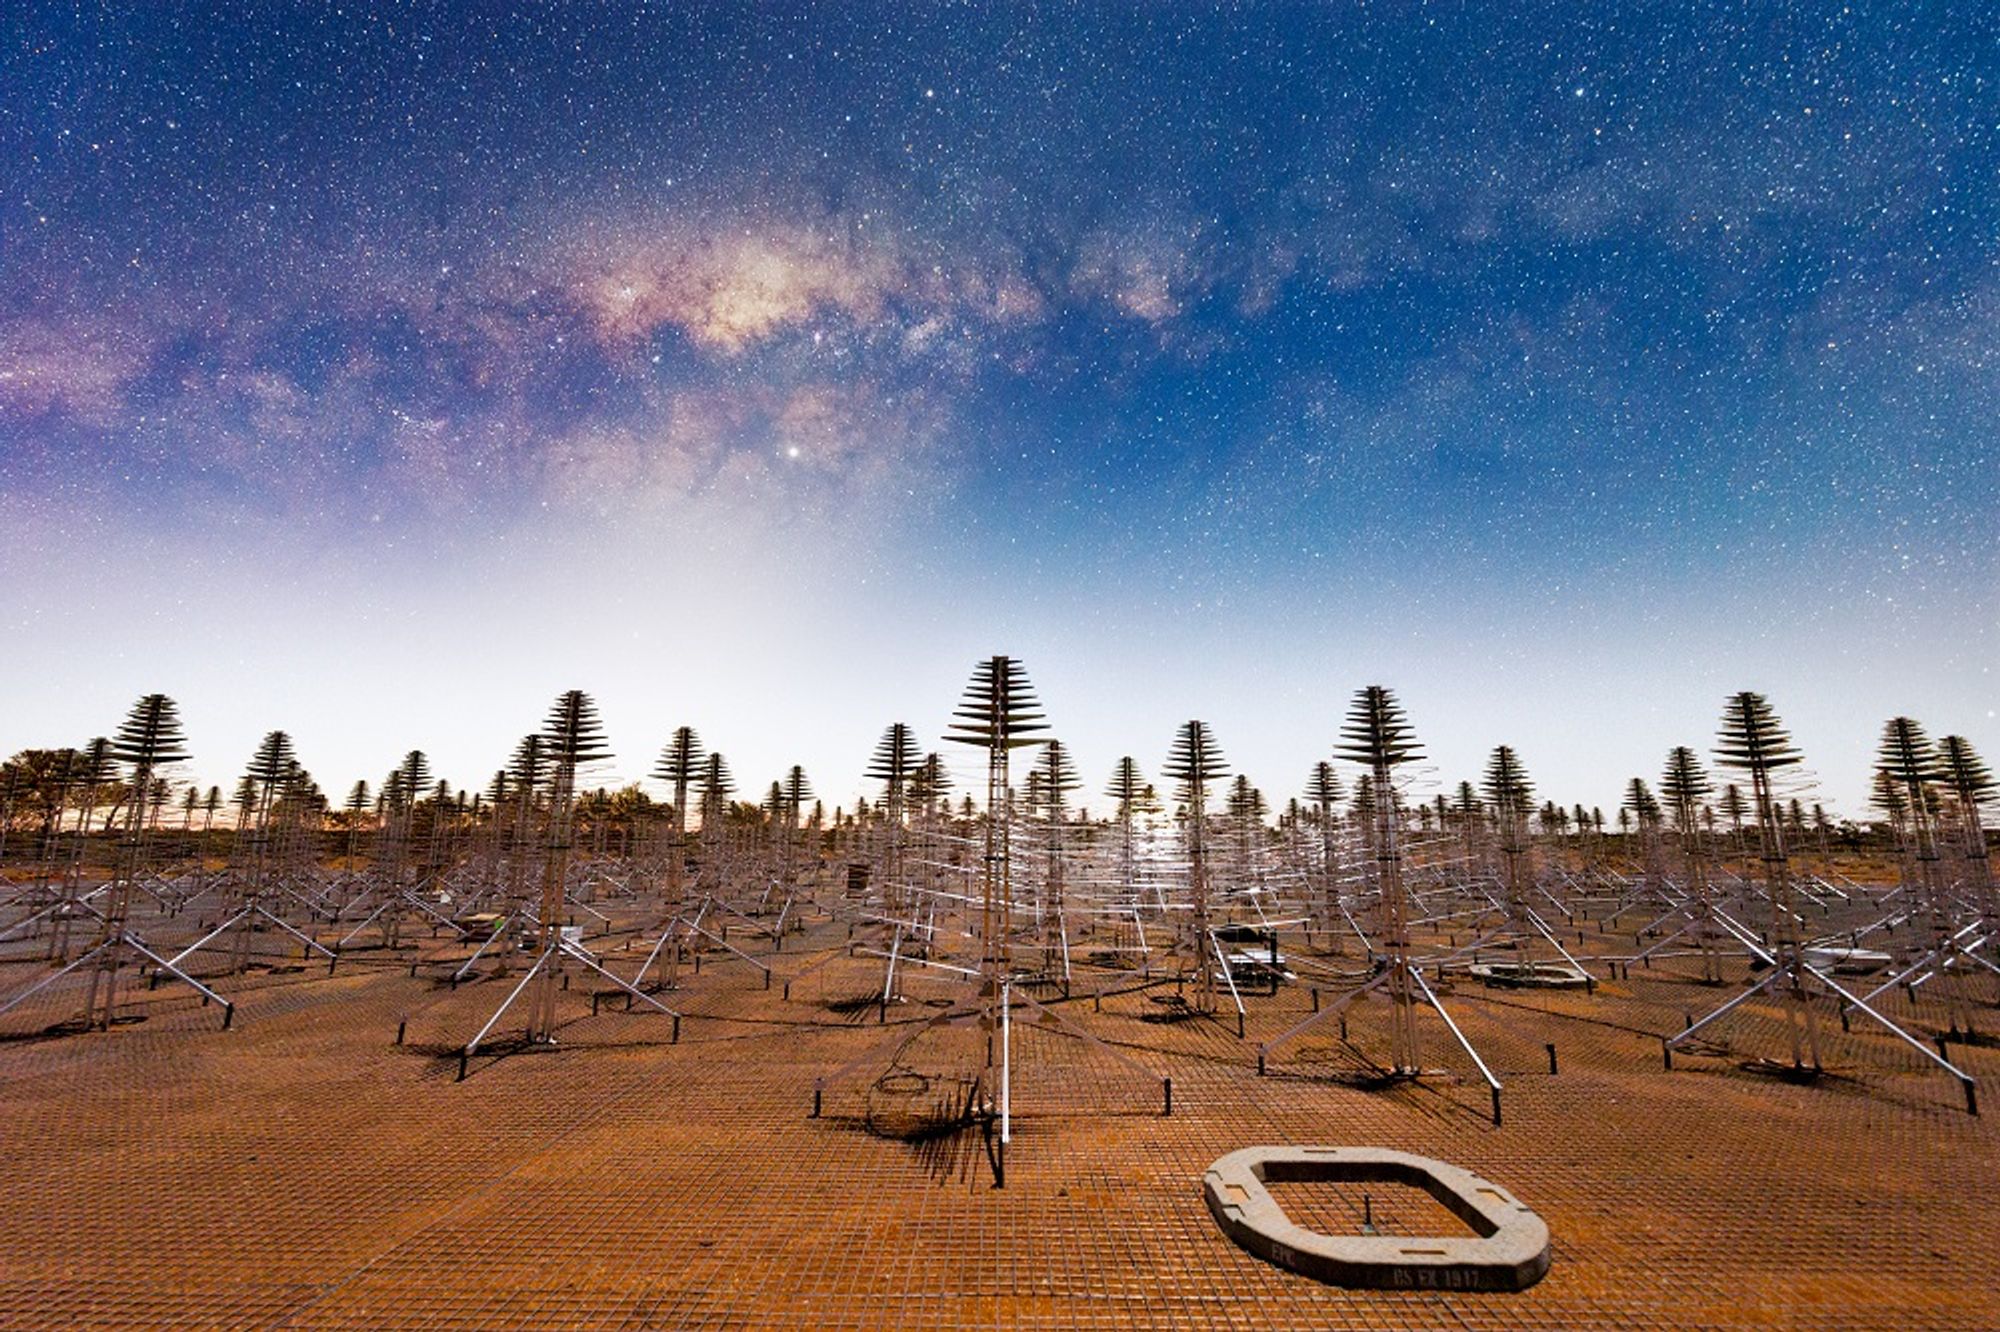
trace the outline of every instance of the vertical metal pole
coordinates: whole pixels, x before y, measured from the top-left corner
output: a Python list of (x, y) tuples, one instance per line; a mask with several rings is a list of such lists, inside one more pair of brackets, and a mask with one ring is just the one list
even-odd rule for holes
[(1191, 902), (1196, 940), (1196, 1010), (1205, 1014), (1213, 1012), (1215, 1005), (1213, 974), (1216, 965), (1209, 926), (1205, 846), (1205, 792), (1203, 780), (1198, 777), (1189, 782), (1189, 796), (1187, 804), (1187, 827)]
[(1390, 976), (1392, 1059), (1398, 1073), (1418, 1074), (1421, 1068), (1416, 1027), (1416, 996), (1410, 973), (1407, 910), (1400, 871), (1399, 818), (1390, 763), (1379, 759), (1374, 765), (1378, 878), (1390, 954)]
[(1002, 983), (1001, 1003), (1002, 1059), (1000, 1096), (1001, 1130), (1000, 1140), (1003, 1150), (1011, 1138), (1011, 1057), (1010, 1044), (1011, 978)]

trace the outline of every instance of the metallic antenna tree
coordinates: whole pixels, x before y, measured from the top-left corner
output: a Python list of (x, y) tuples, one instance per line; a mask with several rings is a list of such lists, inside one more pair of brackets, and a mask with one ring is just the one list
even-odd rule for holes
[(687, 802), (690, 789), (702, 777), (702, 744), (693, 728), (682, 726), (674, 731), (651, 775), (671, 785), (672, 801), (668, 816), (668, 852), (666, 884), (668, 906), (678, 906), (683, 899), (686, 862)]
[(1338, 775), (1330, 762), (1322, 760), (1315, 764), (1309, 776), (1305, 793), (1312, 806), (1319, 837), (1316, 873), (1318, 917), (1322, 928), (1331, 934), (1337, 951), (1341, 935), (1334, 926), (1335, 917), (1345, 913), (1339, 900), (1338, 807), (1344, 793)]
[(631, 1000), (678, 1019), (678, 1013), (601, 966), (589, 953), (565, 936), (563, 917), (574, 825), (578, 768), (611, 757), (594, 702), (579, 689), (559, 694), (542, 727), (538, 752), (547, 759), (548, 797), (544, 811), (542, 880), (537, 924), (539, 931), (536, 961), (482, 1028), (461, 1051), (459, 1078), (464, 1079), (467, 1061), (514, 1002), (529, 990), (525, 1040), (530, 1044), (550, 1044), (555, 1041), (556, 1007), (566, 964), (574, 961), (625, 993)]
[(1042, 969), (1046, 976), (1058, 978), (1066, 988), (1070, 979), (1067, 904), (1065, 898), (1065, 834), (1068, 822), (1068, 797), (1082, 785), (1068, 750), (1059, 740), (1050, 739), (1034, 765), (1044, 822), (1045, 887), (1037, 908), (1041, 923)]
[(1183, 935), (1182, 956), (1194, 958), (1194, 1008), (1199, 1013), (1212, 1014), (1215, 1007), (1215, 982), (1218, 957), (1210, 922), (1206, 827), (1207, 784), (1228, 775), (1227, 765), (1210, 729), (1199, 719), (1183, 723), (1162, 773), (1177, 782), (1176, 795), (1185, 808), (1183, 839), (1188, 864), (1189, 916)]
[[(781, 879), (785, 898), (776, 932), (781, 942), (786, 923), (790, 916), (799, 873), (797, 849), (805, 805), (814, 798), (813, 790), (801, 765), (794, 764), (787, 771), (781, 786), (781, 808), (778, 821), (781, 855)], [(816, 870), (818, 858), (816, 848), (813, 863)]]
[[(1519, 962), (1501, 965), (1501, 972), (1514, 984), (1594, 985), (1589, 974), (1557, 939), (1531, 901), (1530, 893), (1536, 886), (1530, 862), (1528, 820), (1532, 807), (1532, 785), (1517, 753), (1508, 745), (1499, 745), (1490, 754), (1482, 784), (1491, 812), (1498, 848), (1503, 858), (1502, 898), (1498, 903), (1501, 921), (1452, 954), (1452, 958), (1471, 953), (1475, 960), (1480, 949), (1495, 945), (1517, 951)], [(1561, 962), (1534, 962), (1532, 952), (1544, 944)]]
[[(1013, 1007), (1023, 1005), (1035, 1012), (1035, 1028), (1077, 1038), (1101, 1055), (1160, 1082), (1170, 1112), (1170, 1084), (1033, 997), (1031, 978), (1016, 975), (1012, 954), (1015, 908), (1011, 863), (1013, 799), (1010, 783), (1010, 755), (1015, 749), (1052, 742), (1040, 733), (1049, 729), (1021, 662), (1000, 654), (979, 662), (954, 714), (946, 739), (982, 749), (987, 759), (987, 801), (984, 820), (976, 934), (981, 956), (976, 970), (927, 955), (912, 961), (971, 982), (974, 1002), (930, 1017), (912, 1034), (891, 1033), (891, 1072), (911, 1069), (912, 1049), (925, 1039), (935, 1058), (953, 1058), (954, 1044), (943, 1032), (977, 1022), (972, 1044), (955, 1044), (956, 1058), (969, 1060), (969, 1075), (960, 1075), (964, 1092), (934, 1109), (943, 1123), (959, 1127), (983, 1120), (990, 1134), (988, 1148), (996, 1188), (1004, 1186), (1004, 1160), (1010, 1138)], [(912, 777), (912, 791), (926, 809), (942, 799), (946, 785), (935, 755), (928, 756)], [(814, 1114), (818, 1116), (825, 1088), (865, 1069), (878, 1091), (879, 1049), (852, 1061), (832, 1075), (815, 1079)], [(1058, 800), (1076, 781), (1066, 761), (1046, 765), (1037, 789)], [(963, 900), (960, 894), (945, 891), (934, 897)], [(974, 806), (968, 797), (964, 817), (973, 819)], [(893, 975), (883, 992), (884, 1004), (895, 983)]]
[(885, 913), (899, 924), (907, 906), (905, 854), (908, 834), (906, 800), (909, 783), (918, 770), (921, 760), (915, 734), (910, 726), (900, 722), (891, 724), (881, 739), (866, 771), (867, 776), (884, 784), (884, 799), (879, 813), (884, 827), (880, 860), (881, 892)]
[(334, 954), (265, 906), (270, 887), (274, 841), (284, 814), (296, 812), (297, 801), (281, 799), (304, 779), (289, 735), (280, 729), (267, 733), (254, 753), (242, 782), (249, 798), (238, 832), (239, 850), (247, 850), (247, 864), (239, 865), (242, 881), (235, 911), (213, 930), (173, 958), (179, 963), (224, 934), (231, 933), (229, 971), (239, 974), (250, 965), (254, 931), (271, 924), (304, 944), (306, 953), (331, 958)]
[(1336, 756), (1365, 765), (1368, 804), (1379, 916), (1380, 971), (1375, 976), (1265, 1044), (1259, 1049), (1260, 1072), (1271, 1054), (1321, 1024), (1338, 1019), (1345, 1030), (1346, 1012), (1354, 1001), (1378, 989), (1386, 992), (1390, 1006), (1390, 1076), (1400, 1080), (1423, 1076), (1416, 1019), (1419, 1002), (1433, 1008), (1491, 1092), (1494, 1122), (1500, 1120), (1500, 1084), (1427, 985), (1412, 957), (1409, 930), (1409, 902), (1402, 875), (1401, 806), (1395, 771), (1423, 758), (1399, 702), (1388, 688), (1373, 684), (1358, 691), (1335, 749)]
[(1498, 841), (1505, 869), (1504, 884), (1507, 911), (1511, 922), (1517, 929), (1526, 929), (1528, 908), (1523, 870), (1528, 853), (1526, 823), (1532, 799), (1532, 785), (1513, 748), (1503, 744), (1492, 750), (1483, 779), (1483, 790), (1492, 809)]
[(1688, 898), (1687, 923), (1652, 947), (1656, 949), (1680, 935), (1692, 932), (1701, 963), (1701, 980), (1707, 984), (1721, 984), (1720, 958), (1716, 943), (1717, 930), (1711, 898), (1699, 811), (1714, 786), (1692, 748), (1678, 745), (1669, 752), (1660, 782), (1661, 793), (1665, 796), (1679, 844)]
[(980, 993), (989, 1006), (999, 993), (1001, 982), (1011, 974), (1012, 885), (1009, 855), (1011, 808), (1009, 757), (1014, 749), (1045, 743), (1048, 737), (1035, 734), (1049, 729), (1021, 662), (999, 654), (977, 664), (945, 739), (985, 750), (988, 761), (979, 936), (981, 942)]
[(544, 723), (543, 732), (551, 769), (550, 796), (545, 816), (546, 840), (539, 914), (539, 950), (546, 961), (530, 1003), (527, 1037), (532, 1043), (553, 1041), (556, 997), (560, 985), (562, 915), (569, 855), (572, 843), (576, 778), (579, 767), (611, 757), (593, 701), (580, 690), (570, 690), (559, 696)]
[(1814, 1073), (1822, 1067), (1820, 1035), (1805, 985), (1797, 916), (1793, 909), (1788, 859), (1774, 786), (1777, 776), (1803, 759), (1764, 696), (1745, 690), (1731, 697), (1723, 718), (1716, 749), (1718, 763), (1742, 773), (1750, 783), (1749, 802), (1757, 822), (1760, 858), (1765, 868), (1765, 888), (1769, 900), (1772, 944), (1779, 964), (1769, 983), (1782, 985), (1793, 1067), (1804, 1071), (1808, 1060)]
[(1727, 701), (1716, 745), (1717, 762), (1743, 774), (1750, 784), (1749, 800), (1757, 818), (1759, 846), (1771, 919), (1769, 949), (1753, 948), (1753, 952), (1769, 964), (1769, 974), (1745, 991), (1662, 1044), (1665, 1063), (1671, 1069), (1673, 1052), (1752, 999), (1767, 992), (1776, 992), (1782, 1003), (1793, 1076), (1806, 1081), (1817, 1077), (1824, 1069), (1821, 1031), (1811, 1000), (1820, 994), (1864, 1015), (1960, 1083), (1969, 1113), (1978, 1114), (1975, 1081), (1807, 960), (1801, 944), (1775, 784), (1788, 769), (1798, 766), (1803, 758), (1765, 697), (1753, 691), (1740, 691)]
[(1229, 785), (1225, 800), (1225, 807), (1232, 844), (1233, 872), (1240, 890), (1251, 893), (1261, 879), (1260, 842), (1270, 810), (1263, 793), (1250, 782), (1246, 775), (1238, 773)]
[(82, 1020), (85, 1029), (108, 1030), (116, 1015), (120, 977), (125, 965), (150, 962), (159, 973), (179, 980), (222, 1007), (225, 1029), (233, 1016), (233, 1005), (151, 949), (128, 925), (132, 896), (147, 868), (149, 807), (146, 795), (157, 782), (161, 770), (189, 758), (177, 707), (168, 696), (156, 693), (139, 698), (111, 740), (110, 757), (130, 770), (124, 844), (108, 893), (96, 942), (79, 957), (0, 1005), (2, 1015), (81, 967), (88, 966), (90, 978)]
[(699, 847), (700, 852), (699, 879), (705, 895), (711, 897), (726, 891), (731, 874), (728, 817), (731, 801), (736, 789), (731, 771), (724, 755), (718, 751), (709, 754), (703, 767), (700, 806), (701, 813)]
[(1938, 744), (1938, 763), (1941, 781), (1954, 797), (1968, 879), (1974, 902), (1983, 924), (1982, 931), (1991, 947), (2000, 928), (2000, 903), (1996, 903), (1989, 855), (1980, 807), (1993, 799), (2000, 788), (1990, 770), (1965, 738), (1957, 735), (1943, 736)]
[(939, 845), (940, 827), (948, 821), (948, 802), (953, 780), (940, 755), (934, 751), (927, 753), (911, 777), (908, 798), (915, 810), (916, 856), (922, 871), (917, 894), (910, 903), (914, 941), (919, 948), (926, 951), (932, 934), (942, 851)]
[(94, 737), (79, 753), (76, 788), (80, 805), (77, 833), (68, 863), (64, 868), (62, 888), (52, 909), (54, 918), (48, 957), (63, 962), (68, 962), (74, 924), (78, 918), (92, 913), (83, 890), (83, 874), (90, 833), (96, 810), (103, 801), (107, 789), (116, 783), (117, 768), (109, 737)]
[(1913, 884), (1921, 896), (1916, 908), (1925, 915), (1930, 935), (1928, 949), (1866, 997), (1872, 999), (1900, 984), (1914, 997), (1917, 988), (1934, 982), (1943, 991), (1948, 1035), (1956, 1037), (1974, 1031), (1973, 1006), (1966, 988), (1967, 973), (1981, 964), (1966, 946), (1966, 936), (1982, 922), (1976, 918), (1968, 929), (1960, 929), (1942, 876), (1936, 822), (1936, 789), (1950, 779), (1918, 722), (1900, 715), (1886, 723), (1878, 751), (1878, 776), (1898, 791), (1905, 821), (1907, 854), (1914, 870)]
[(1392, 1009), (1391, 1026), (1392, 1073), (1414, 1076), (1421, 1071), (1416, 1020), (1417, 989), (1420, 981), (1411, 968), (1407, 901), (1403, 883), (1394, 770), (1423, 758), (1400, 705), (1387, 688), (1370, 685), (1359, 692), (1351, 708), (1335, 754), (1366, 767), (1376, 795), (1373, 833), (1381, 945), (1386, 953), (1386, 985)]
[(423, 887), (421, 872), (415, 885), (405, 880), (421, 803), (432, 780), (426, 753), (412, 749), (382, 785), (383, 821), (371, 874), (372, 890), (361, 897), (361, 904), (375, 903), (374, 908), (334, 946), (341, 950), (378, 920), (382, 922), (379, 935), (383, 947), (393, 949), (399, 946), (401, 921), (406, 910), (413, 909), (435, 916), (428, 904), (420, 900), (415, 892)]
[(1136, 818), (1146, 787), (1143, 775), (1134, 757), (1120, 757), (1105, 793), (1115, 802), (1115, 816), (1119, 838), (1119, 870), (1121, 891), (1136, 911), (1137, 897), (1136, 874)]

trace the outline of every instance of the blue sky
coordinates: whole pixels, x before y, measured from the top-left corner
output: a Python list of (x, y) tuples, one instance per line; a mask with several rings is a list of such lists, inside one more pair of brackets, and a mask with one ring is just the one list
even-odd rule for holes
[(1211, 719), (1232, 759), (1281, 804), (1330, 747), (1348, 694), (1375, 680), (1401, 689), (1445, 783), (1473, 774), (1493, 743), (1515, 744), (1546, 795), (1608, 806), (1673, 743), (1705, 744), (1727, 691), (1762, 688), (1794, 727), (1830, 803), (1857, 813), (1880, 721), (1901, 712), (1994, 749), (2000, 308), (1994, 24), (1975, 7), (1432, 5), (1036, 8), (698, 6), (77, 6), (28, 3), (1, 21), (0, 385), (0, 616), (8, 631), (0, 748), (81, 741), (153, 688), (182, 700), (203, 781), (228, 782), (264, 729), (285, 727), (329, 790), (423, 746), (454, 783), (479, 783), (563, 687), (598, 694), (621, 758), (608, 775), (641, 776), (672, 725), (693, 723), (751, 785), (802, 761), (830, 800), (851, 800), (872, 739), (893, 719), (937, 736), (975, 658), (1022, 655), (1092, 782), (1123, 752), (1156, 767), (1181, 719)]

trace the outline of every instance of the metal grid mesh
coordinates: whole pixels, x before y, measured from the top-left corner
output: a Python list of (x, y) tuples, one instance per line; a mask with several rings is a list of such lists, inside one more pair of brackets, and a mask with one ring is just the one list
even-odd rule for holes
[[(1158, 1022), (1157, 991), (1074, 992), (1057, 1010), (1078, 1034), (1017, 1014), (1014, 1138), (1004, 1191), (993, 1190), (978, 1127), (916, 1140), (872, 1131), (856, 1108), (887, 1064), (828, 1088), (823, 1116), (809, 1118), (813, 1085), (908, 1031), (913, 1065), (942, 1078), (973, 1025), (927, 1032), (922, 980), (888, 1014), (841, 1002), (867, 992), (880, 965), (849, 957), (846, 925), (818, 917), (775, 952), (768, 937), (744, 944), (776, 974), (713, 955), (666, 996), (688, 1019), (677, 1044), (661, 1014), (632, 1012), (575, 976), (555, 1047), (482, 1062), (462, 1084), (451, 1056), (510, 982), (499, 976), (450, 987), (437, 959), (465, 949), (421, 932), (397, 957), (233, 976), (240, 1020), (227, 1032), (184, 991), (138, 992), (135, 1021), (102, 1035), (41, 1041), (31, 1018), (0, 1050), (0, 1116), (11, 1185), (0, 1225), (0, 1325), (30, 1327), (1120, 1327), (1972, 1327), (1991, 1322), (2000, 1254), (1985, 1183), (2000, 1157), (1991, 1123), (1963, 1115), (1949, 1087), (1861, 1027), (1838, 1038), (1834, 1077), (1804, 1088), (1746, 1071), (1735, 1058), (1689, 1056), (1672, 1074), (1660, 1068), (1659, 1039), (1714, 1003), (1716, 990), (1643, 967), (1585, 993), (1453, 987), (1452, 1013), (1508, 1084), (1505, 1128), (1488, 1122), (1482, 1087), (1448, 1078), (1369, 1091), (1300, 1057), (1260, 1078), (1255, 1048), (1313, 1011), (1306, 985), (1251, 1000), (1244, 1039), (1215, 1020)], [(1216, 1231), (1198, 1194), (1201, 1170), (1223, 1153), (1258, 1141), (1381, 1144), (1438, 1156), (1504, 1183), (1549, 1220), (1557, 1249), (1550, 1277), (1519, 1296), (1333, 1290), (1262, 1265)], [(1989, 1085), (2000, 1072), (2000, 1050), (1954, 1045), (1954, 1057)], [(1172, 1117), (1143, 1069), (1172, 1075)], [(1747, 1045), (1778, 1015), (1746, 1007)]]

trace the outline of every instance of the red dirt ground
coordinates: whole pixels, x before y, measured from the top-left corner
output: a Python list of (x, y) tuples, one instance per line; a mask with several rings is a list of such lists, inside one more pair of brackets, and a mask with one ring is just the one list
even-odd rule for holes
[[(662, 1016), (590, 1011), (583, 979), (573, 982), (559, 1048), (475, 1059), (462, 1083), (454, 1054), (513, 984), (493, 978), (451, 989), (390, 959), (218, 980), (240, 1002), (232, 1031), (182, 992), (139, 996), (144, 1019), (101, 1034), (45, 1037), (17, 1022), (0, 1045), (0, 1122), (8, 1187), (0, 1227), (0, 1326), (29, 1328), (1256, 1327), (1319, 1328), (2000, 1327), (2000, 1235), (1992, 1197), (2000, 1153), (2000, 1049), (1951, 1047), (1986, 1092), (1988, 1118), (1968, 1117), (1955, 1084), (1860, 1028), (1834, 1047), (1835, 1077), (1801, 1087), (1746, 1070), (1738, 1058), (1682, 1056), (1665, 1072), (1658, 1039), (1731, 994), (1642, 970), (1589, 996), (1485, 991), (1462, 981), (1445, 1001), (1506, 1084), (1504, 1127), (1489, 1123), (1484, 1087), (1450, 1080), (1374, 1091), (1325, 1074), (1331, 1041), (1310, 1039), (1259, 1077), (1256, 1046), (1311, 1012), (1303, 987), (1252, 1000), (1247, 1041), (1232, 1023), (1143, 1021), (1166, 1010), (1136, 992), (1059, 1005), (1063, 1019), (1109, 1043), (1087, 1044), (1019, 1009), (1013, 1031), (1015, 1137), (997, 1190), (976, 1128), (913, 1143), (869, 1131), (952, 1092), (952, 1076), (983, 1038), (971, 1024), (930, 1030), (922, 983), (884, 1025), (835, 1005), (867, 992), (878, 965), (846, 956), (844, 927), (822, 922), (769, 958), (780, 984), (767, 992), (747, 966), (710, 961), (667, 998), (688, 1015), (678, 1044)], [(1438, 1156), (1501, 1183), (1544, 1216), (1555, 1239), (1549, 1276), (1521, 1294), (1376, 1293), (1335, 1290), (1266, 1265), (1228, 1242), (1203, 1208), (1201, 1172), (1224, 1152), (1255, 1143), (1377, 1144)], [(1384, 1228), (1421, 1226), (1421, 1212), (1375, 1200)], [(1752, 1048), (1779, 1030), (1765, 1011), (1737, 1033)], [(30, 961), (0, 967), (7, 993), (38, 974)], [(1431, 1024), (1425, 1054), (1449, 1069), (1443, 1030)], [(821, 1118), (810, 1117), (814, 1077), (830, 1076)], [(1173, 1077), (1173, 1116), (1162, 1118), (1159, 1073)], [(1316, 1221), (1338, 1223), (1337, 1198), (1317, 1200)], [(1559, 1046), (1560, 1074), (1549, 1075), (1544, 1042)]]

